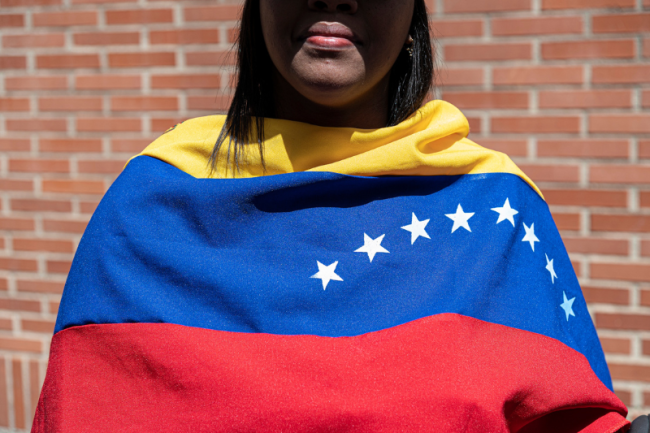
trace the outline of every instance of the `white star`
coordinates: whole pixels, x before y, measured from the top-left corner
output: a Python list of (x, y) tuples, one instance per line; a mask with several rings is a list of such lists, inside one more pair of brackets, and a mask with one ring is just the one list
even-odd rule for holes
[(328, 266), (324, 265), (318, 261), (317, 261), (319, 272), (309, 278), (316, 278), (322, 280), (323, 289), (325, 290), (328, 284), (331, 280), (340, 281), (344, 281), (341, 277), (334, 272), (339, 262), (337, 261)]
[(468, 220), (476, 213), (465, 213), (463, 210), (461, 205), (459, 203), (457, 210), (455, 214), (446, 214), (447, 217), (454, 221), (451, 233), (454, 233), (458, 228), (462, 227), (466, 229), (467, 231), (471, 232), (470, 225), (469, 227)]
[(509, 220), (514, 228), (515, 224), (513, 216), (519, 213), (517, 210), (511, 208), (508, 197), (502, 207), (492, 208), (491, 210), (495, 211), (495, 212), (499, 213), (499, 218), (498, 216), (497, 224), (505, 220)]
[(416, 240), (421, 236), (430, 239), (430, 237), (427, 233), (425, 229), (430, 220), (429, 219), (421, 221), (419, 221), (414, 213), (412, 213), (412, 223), (409, 225), (401, 227), (403, 229), (411, 232), (411, 240), (412, 246)]
[(526, 234), (522, 240), (522, 241), (527, 242), (529, 242), (532, 249), (534, 252), (534, 243), (536, 242), (540, 242), (538, 238), (535, 236), (534, 229), (534, 223), (532, 223), (530, 229), (524, 222), (524, 228), (526, 232)]
[(554, 279), (557, 278), (558, 278), (556, 273), (554, 269), (553, 261), (555, 260), (551, 259), (550, 262), (548, 257), (545, 253), (547, 264), (546, 269), (549, 271), (552, 279), (552, 283), (554, 284)]
[(381, 235), (381, 236), (374, 240), (366, 234), (364, 232), (364, 245), (354, 252), (358, 252), (367, 253), (371, 262), (372, 262), (376, 253), (389, 253), (389, 251), (382, 247), (381, 243), (385, 235)]
[(571, 299), (567, 299), (566, 294), (567, 293), (563, 292), (563, 296), (564, 302), (560, 305), (562, 309), (564, 309), (566, 316), (566, 320), (568, 321), (569, 320), (569, 316), (574, 316), (575, 318), (575, 315), (573, 311), (572, 306), (576, 298), (575, 297)]

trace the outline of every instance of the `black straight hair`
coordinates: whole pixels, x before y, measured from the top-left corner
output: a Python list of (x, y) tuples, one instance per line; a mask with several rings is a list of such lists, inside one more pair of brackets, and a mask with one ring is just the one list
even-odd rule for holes
[[(262, 33), (259, 0), (246, 0), (243, 8), (236, 45), (237, 63), (237, 84), (225, 121), (208, 161), (211, 175), (216, 169), (218, 156), (221, 148), (227, 140), (226, 169), (232, 164), (233, 176), (239, 172), (243, 154), (251, 144), (256, 143), (264, 169), (264, 117), (274, 117), (274, 107), (271, 74), (267, 73), (275, 68), (268, 53)], [(397, 125), (418, 110), (433, 87), (434, 75), (434, 57), (425, 0), (415, 0), (414, 11), (409, 31), (413, 40), (411, 54), (406, 50), (402, 50), (390, 72), (389, 85), (389, 100), (386, 126)]]

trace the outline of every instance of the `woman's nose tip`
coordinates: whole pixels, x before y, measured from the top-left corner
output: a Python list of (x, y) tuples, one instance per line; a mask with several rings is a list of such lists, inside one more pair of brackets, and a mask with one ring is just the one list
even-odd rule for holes
[(355, 13), (357, 10), (358, 5), (357, 1), (353, 0), (309, 0), (308, 3), (310, 9), (314, 10), (332, 12)]

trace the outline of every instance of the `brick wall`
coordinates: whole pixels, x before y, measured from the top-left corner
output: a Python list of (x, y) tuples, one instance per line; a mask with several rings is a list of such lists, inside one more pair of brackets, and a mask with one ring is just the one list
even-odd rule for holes
[[(28, 430), (44, 373), (58, 302), (76, 245), (96, 205), (127, 159), (179, 120), (219, 112), (226, 107), (233, 59), (227, 56), (239, 8), (237, 4), (199, 0), (0, 0), (0, 426)], [(572, 257), (603, 342), (618, 393), (635, 415), (650, 411), (650, 0), (429, 0), (441, 63), (438, 96), (458, 105), (469, 117), (474, 141), (510, 154), (544, 191)]]

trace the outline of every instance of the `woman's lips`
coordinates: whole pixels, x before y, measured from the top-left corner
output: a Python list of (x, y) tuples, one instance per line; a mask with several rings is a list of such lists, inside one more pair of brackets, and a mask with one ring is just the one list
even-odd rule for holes
[(355, 45), (353, 43), (353, 42), (346, 38), (333, 36), (329, 35), (312, 35), (307, 38), (306, 42), (319, 47), (328, 48), (341, 48)]

